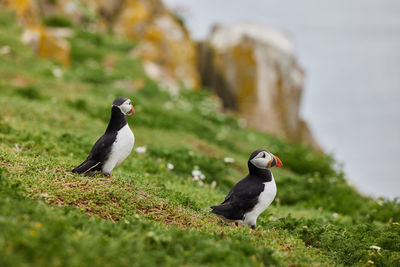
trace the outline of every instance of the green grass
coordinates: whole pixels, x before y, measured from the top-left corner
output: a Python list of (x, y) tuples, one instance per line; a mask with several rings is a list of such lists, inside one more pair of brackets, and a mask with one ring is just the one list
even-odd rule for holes
[[(21, 31), (9, 13), (0, 12), (0, 46), (8, 45), (12, 51), (0, 58), (0, 266), (49, 265), (73, 265), (147, 266), (160, 265), (198, 266), (323, 265), (357, 265), (400, 266), (400, 208), (397, 200), (371, 199), (361, 196), (345, 182), (344, 174), (333, 167), (335, 162), (331, 156), (322, 154), (302, 145), (289, 143), (284, 140), (250, 129), (242, 129), (237, 120), (220, 112), (218, 102), (206, 91), (184, 91), (177, 95), (160, 90), (143, 72), (140, 61), (128, 57), (128, 52), (135, 44), (111, 35), (102, 35), (79, 30), (68, 24), (61, 18), (47, 20), (48, 25), (62, 24), (74, 30), (75, 34), (70, 39), (72, 46), (72, 68), (63, 68), (54, 62), (38, 58), (19, 41)], [(273, 171), (278, 187), (277, 200), (259, 218), (257, 230), (225, 224), (209, 213), (209, 206), (221, 202), (231, 186), (246, 174), (248, 155), (257, 148), (266, 148), (281, 158), (285, 167)], [(146, 154), (132, 153), (124, 163), (113, 171), (112, 178), (75, 176), (69, 171), (84, 159), (95, 141), (105, 130), (110, 114), (110, 106), (114, 98), (121, 95), (132, 98), (137, 115), (128, 119), (136, 138), (135, 147), (147, 146)], [(205, 186), (200, 186), (191, 179), (191, 171), (197, 167), (206, 175)], [(145, 86), (137, 91), (128, 85), (139, 82)], [(224, 156), (236, 159), (234, 164), (224, 163)], [(171, 162), (175, 168), (170, 171), (166, 166)], [(371, 245), (380, 246), (381, 250), (370, 249)]]

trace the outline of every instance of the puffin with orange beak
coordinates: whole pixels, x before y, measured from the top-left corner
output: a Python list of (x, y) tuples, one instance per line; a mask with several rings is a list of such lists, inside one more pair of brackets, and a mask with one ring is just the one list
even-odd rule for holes
[(134, 145), (135, 138), (127, 122), (126, 115), (134, 115), (135, 113), (131, 100), (125, 97), (118, 97), (113, 102), (111, 110), (111, 117), (107, 128), (103, 136), (100, 137), (94, 145), (85, 161), (71, 171), (74, 173), (83, 174), (101, 173), (107, 176), (110, 176), (113, 169), (124, 161), (131, 152)]
[(249, 174), (235, 185), (230, 191), (223, 202), (219, 205), (211, 207), (213, 213), (220, 217), (224, 222), (234, 222), (237, 224), (246, 224), (250, 226), (254, 229), (256, 226), (256, 222), (259, 215), (271, 204), (275, 197), (277, 192), (277, 188), (270, 168), (281, 167), (283, 165), (280, 159), (269, 152), (265, 150), (255, 150), (250, 156), (248, 163)]

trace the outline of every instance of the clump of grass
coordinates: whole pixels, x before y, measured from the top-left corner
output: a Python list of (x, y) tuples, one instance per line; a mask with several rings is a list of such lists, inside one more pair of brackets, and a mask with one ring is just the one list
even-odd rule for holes
[[(317, 247), (326, 251), (334, 251), (330, 256), (345, 265), (366, 264), (372, 260), (377, 266), (390, 265), (397, 265), (400, 260), (400, 243), (398, 242), (400, 237), (400, 226), (396, 224), (380, 227), (369, 223), (343, 224), (330, 220), (328, 222), (317, 219), (304, 219), (306, 218), (295, 219), (289, 215), (269, 224), (278, 227), (289, 231), (289, 232), (300, 236), (307, 246)], [(370, 246), (377, 246), (380, 252)]]
[(44, 98), (40, 92), (36, 87), (32, 86), (27, 86), (29, 87), (20, 88), (16, 90), (16, 94), (17, 94), (27, 99), (32, 100), (41, 100)]
[(209, 183), (216, 181), (218, 185), (220, 185), (227, 189), (233, 185), (231, 181), (225, 179), (227, 172), (226, 166), (221, 159), (199, 155), (199, 154), (185, 148), (164, 148), (151, 146), (148, 148), (148, 152), (152, 157), (163, 159), (167, 163), (171, 163), (175, 166), (173, 171), (180, 174), (185, 177), (189, 177), (192, 175), (192, 171), (197, 167), (205, 174), (205, 181)]
[(69, 28), (73, 27), (73, 24), (68, 18), (59, 16), (49, 16), (51, 17), (47, 17), (43, 18), (43, 21), (44, 25), (51, 27), (65, 27)]

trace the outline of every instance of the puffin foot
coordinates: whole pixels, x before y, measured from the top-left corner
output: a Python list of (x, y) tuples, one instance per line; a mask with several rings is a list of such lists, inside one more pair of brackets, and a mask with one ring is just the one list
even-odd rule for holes
[(111, 173), (101, 173), (107, 178), (111, 178)]

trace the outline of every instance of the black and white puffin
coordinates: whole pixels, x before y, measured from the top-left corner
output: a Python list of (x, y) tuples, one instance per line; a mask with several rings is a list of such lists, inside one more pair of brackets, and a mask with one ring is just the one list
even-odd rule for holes
[(235, 185), (230, 191), (223, 202), (219, 205), (211, 207), (212, 211), (211, 212), (217, 215), (226, 222), (234, 222), (237, 224), (246, 224), (250, 226), (254, 229), (256, 226), (256, 222), (259, 215), (271, 204), (275, 197), (277, 192), (277, 188), (270, 168), (279, 167), (283, 166), (281, 160), (266, 150), (255, 150), (250, 156), (248, 163), (249, 174)]
[(100, 137), (94, 145), (85, 161), (71, 171), (74, 173), (84, 174), (89, 173), (95, 173), (99, 172), (107, 176), (110, 176), (113, 169), (124, 161), (131, 152), (134, 145), (135, 138), (127, 122), (126, 115), (134, 115), (134, 109), (130, 99), (123, 97), (118, 97), (113, 101), (111, 112), (111, 117), (107, 128), (103, 136)]

